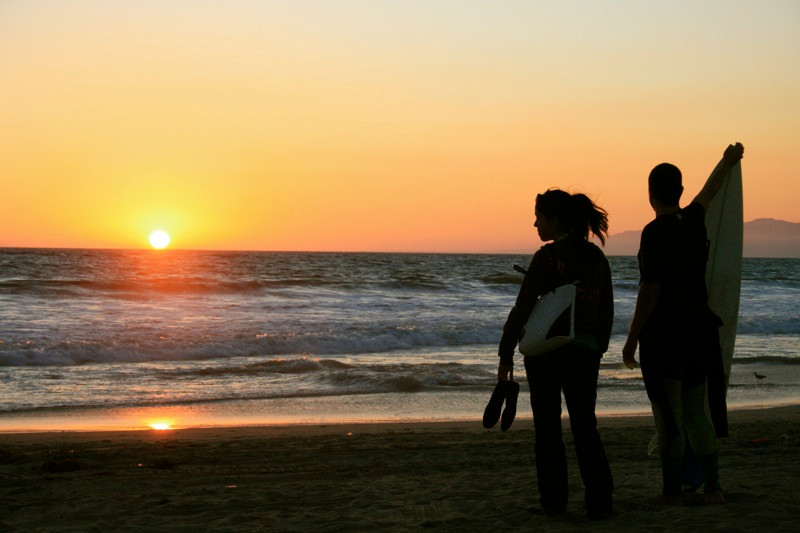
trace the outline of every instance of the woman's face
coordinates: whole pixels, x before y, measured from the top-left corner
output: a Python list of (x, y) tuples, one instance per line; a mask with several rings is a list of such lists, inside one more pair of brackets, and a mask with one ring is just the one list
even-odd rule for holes
[(558, 229), (558, 222), (556, 217), (550, 218), (537, 210), (535, 212), (535, 221), (534, 225), (537, 229), (539, 237), (543, 242), (554, 240), (558, 237), (559, 230)]

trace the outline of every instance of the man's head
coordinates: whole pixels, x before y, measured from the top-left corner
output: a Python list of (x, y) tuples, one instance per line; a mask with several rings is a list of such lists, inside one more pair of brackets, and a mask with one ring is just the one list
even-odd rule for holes
[(648, 183), (651, 198), (668, 207), (677, 206), (683, 191), (681, 171), (675, 166), (668, 163), (662, 163), (653, 168), (649, 176)]

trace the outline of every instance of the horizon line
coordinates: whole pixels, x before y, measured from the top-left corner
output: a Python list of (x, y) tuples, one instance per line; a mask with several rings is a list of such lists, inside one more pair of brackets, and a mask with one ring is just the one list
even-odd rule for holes
[[(500, 255), (531, 256), (539, 249), (528, 251), (521, 250), (487, 251), (370, 251), (302, 250), (234, 249), (191, 248), (170, 248), (159, 250), (145, 247), (139, 248), (81, 247), (34, 247), (0, 246), (0, 251), (14, 250), (27, 251), (41, 250), (62, 251), (101, 251), (124, 252), (130, 251), (159, 253), (182, 252), (211, 252), (295, 254), (364, 254), (429, 255)], [(800, 259), (800, 254), (795, 255), (779, 256), (743, 255), (743, 259)], [(636, 257), (636, 254), (604, 254), (608, 257)]]

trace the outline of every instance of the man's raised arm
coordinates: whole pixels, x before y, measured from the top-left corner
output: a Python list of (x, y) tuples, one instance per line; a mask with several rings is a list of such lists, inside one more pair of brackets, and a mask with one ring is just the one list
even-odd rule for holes
[(727, 147), (720, 162), (708, 179), (702, 189), (694, 199), (693, 202), (701, 204), (706, 210), (728, 176), (732, 167), (741, 160), (743, 156), (744, 148), (740, 142)]

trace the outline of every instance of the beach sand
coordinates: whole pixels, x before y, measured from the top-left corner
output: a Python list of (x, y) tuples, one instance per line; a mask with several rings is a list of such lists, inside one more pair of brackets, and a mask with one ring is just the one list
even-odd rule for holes
[(544, 516), (537, 502), (533, 448), (534, 433), (529, 418), (517, 420), (509, 433), (482, 429), (480, 421), (435, 423), (351, 424), (312, 426), (214, 428), (165, 431), (16, 433), (0, 435), (0, 531), (418, 531), (495, 531), (499, 530), (598, 531), (797, 531), (800, 508), (796, 489), (800, 476), (800, 405), (757, 410), (731, 411), (731, 436), (720, 441), (722, 482), (728, 502), (725, 506), (700, 505), (699, 498), (689, 498), (684, 507), (660, 507), (648, 501), (661, 491), (659, 461), (645, 452), (654, 430), (651, 417), (602, 417), (599, 424), (615, 478), (615, 516), (602, 522), (589, 522), (584, 515), (581, 484), (569, 433), (565, 431), (570, 471), (571, 500), (566, 514), (552, 518)]

